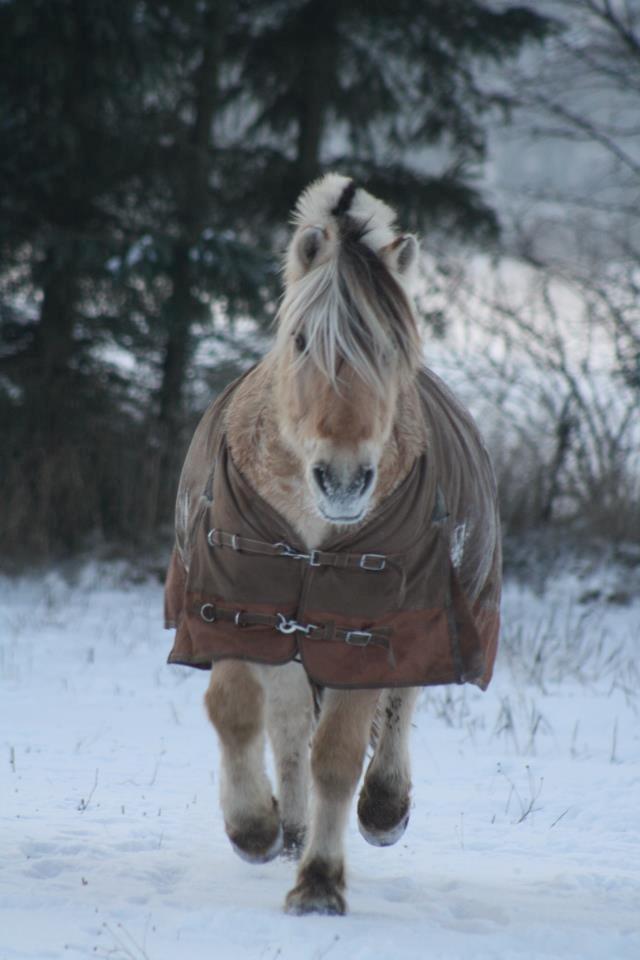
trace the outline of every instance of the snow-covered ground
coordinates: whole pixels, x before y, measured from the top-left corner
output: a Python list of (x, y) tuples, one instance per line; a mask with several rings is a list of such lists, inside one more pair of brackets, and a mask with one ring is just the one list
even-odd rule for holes
[(382, 850), (367, 846), (351, 823), (347, 843), (350, 914), (345, 918), (289, 918), (280, 910), (295, 867), (285, 860), (254, 868), (237, 858), (226, 841), (217, 802), (217, 749), (202, 707), (206, 674), (164, 665), (171, 637), (161, 629), (161, 586), (149, 580), (125, 586), (126, 567), (92, 563), (68, 580), (56, 571), (37, 578), (0, 579), (0, 960), (107, 957), (113, 960), (236, 960), (349, 960), (413, 958), (539, 958), (635, 960), (640, 956), (640, 741), (637, 651), (640, 634), (640, 602), (603, 581), (603, 570), (549, 577), (541, 594), (511, 581), (506, 589), (504, 645), (496, 678), (486, 694), (471, 688), (439, 688), (424, 694), (413, 732), (414, 805), (408, 831), (397, 846)]

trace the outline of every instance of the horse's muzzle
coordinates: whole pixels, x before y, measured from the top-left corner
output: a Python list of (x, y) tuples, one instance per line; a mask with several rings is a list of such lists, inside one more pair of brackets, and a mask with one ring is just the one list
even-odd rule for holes
[(376, 478), (376, 470), (371, 464), (359, 464), (353, 471), (339, 470), (327, 461), (319, 461), (312, 467), (311, 474), (317, 505), (323, 517), (333, 523), (346, 524), (359, 522), (366, 513)]

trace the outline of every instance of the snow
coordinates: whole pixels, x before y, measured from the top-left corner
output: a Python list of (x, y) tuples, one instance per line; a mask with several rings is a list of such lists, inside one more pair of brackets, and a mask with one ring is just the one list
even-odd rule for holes
[(126, 565), (92, 563), (70, 576), (58, 571), (0, 582), (0, 960), (107, 957), (117, 960), (203, 960), (213, 957), (264, 960), (343, 960), (564, 958), (640, 958), (640, 745), (638, 679), (633, 657), (640, 623), (640, 602), (609, 603), (602, 569), (583, 575), (573, 570), (549, 579), (541, 592), (512, 581), (506, 586), (503, 652), (494, 681), (486, 694), (472, 688), (437, 688), (424, 693), (413, 729), (414, 803), (408, 831), (395, 848), (368, 847), (351, 822), (347, 838), (349, 916), (342, 918), (285, 916), (281, 908), (295, 869), (288, 861), (252, 867), (235, 856), (226, 840), (217, 803), (217, 747), (201, 705), (207, 674), (164, 665), (172, 636), (161, 629), (161, 587), (156, 581), (134, 578)]

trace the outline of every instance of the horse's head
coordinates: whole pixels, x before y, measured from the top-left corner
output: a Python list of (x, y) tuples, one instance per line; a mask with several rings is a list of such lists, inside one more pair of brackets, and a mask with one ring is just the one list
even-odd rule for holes
[(302, 462), (314, 505), (323, 518), (335, 524), (358, 523), (376, 502), (378, 472), (383, 452), (391, 434), (399, 392), (414, 377), (420, 356), (418, 332), (408, 292), (419, 252), (415, 237), (396, 234), (393, 229), (394, 214), (387, 206), (342, 176), (329, 175), (308, 188), (299, 200), (294, 217), (296, 228), (288, 249), (285, 268), (286, 289), (280, 312), (279, 332), (275, 347), (278, 425), (283, 440)]

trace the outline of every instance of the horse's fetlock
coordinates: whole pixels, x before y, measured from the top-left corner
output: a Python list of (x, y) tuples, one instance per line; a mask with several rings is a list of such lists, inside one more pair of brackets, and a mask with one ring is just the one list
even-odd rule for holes
[(305, 843), (307, 831), (305, 825), (289, 824), (283, 823), (283, 854), (287, 859), (296, 860), (300, 858)]

